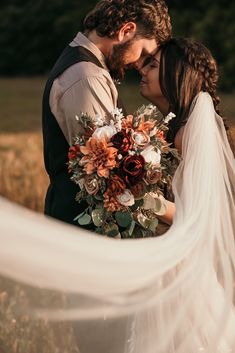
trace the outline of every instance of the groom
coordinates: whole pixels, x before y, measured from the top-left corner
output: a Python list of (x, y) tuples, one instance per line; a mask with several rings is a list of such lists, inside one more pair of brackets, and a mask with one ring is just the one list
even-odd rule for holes
[(73, 219), (87, 207), (86, 203), (78, 204), (75, 200), (76, 194), (79, 190), (78, 186), (70, 180), (67, 168), (67, 158), (69, 146), (78, 132), (78, 127), (75, 117), (82, 112), (94, 117), (97, 114), (105, 116), (109, 119), (111, 111), (118, 106), (118, 94), (112, 78), (123, 78), (125, 70), (130, 64), (137, 69), (141, 68), (145, 59), (156, 52), (158, 45), (168, 40), (171, 36), (171, 25), (167, 7), (164, 0), (101, 0), (86, 17), (84, 21), (84, 31), (78, 33), (74, 39), (65, 49), (55, 64), (49, 76), (45, 89), (43, 99), (43, 118), (42, 116), (45, 166), (50, 179), (50, 184), (46, 195), (45, 206), (45, 214), (71, 224), (77, 224)]

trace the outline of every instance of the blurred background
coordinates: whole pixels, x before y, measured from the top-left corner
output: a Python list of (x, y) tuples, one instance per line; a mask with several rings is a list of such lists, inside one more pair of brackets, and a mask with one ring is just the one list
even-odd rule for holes
[[(48, 72), (67, 43), (71, 41), (78, 31), (82, 29), (82, 22), (86, 13), (93, 8), (97, 1), (93, 0), (36, 0), (1, 0), (0, 17), (0, 46), (1, 50), (0, 61), (0, 194), (37, 211), (41, 212), (43, 208), (44, 196), (48, 181), (43, 165), (42, 156), (41, 125), (41, 102), (43, 89)], [(177, 36), (181, 35), (198, 39), (208, 46), (219, 63), (221, 79), (219, 89), (222, 100), (221, 109), (222, 115), (227, 117), (234, 135), (235, 113), (235, 76), (234, 72), (235, 62), (235, 2), (224, 0), (198, 0), (191, 3), (187, 0), (167, 0), (173, 24), (173, 34)], [(120, 88), (121, 94), (129, 112), (133, 111), (145, 101), (138, 93), (138, 77), (132, 73), (128, 75), (125, 81)]]
[[(0, 194), (31, 209), (42, 212), (45, 192), (49, 182), (44, 170), (42, 155), (41, 117), (41, 106), (42, 94), (47, 75), (60, 53), (82, 27), (82, 21), (85, 15), (96, 4), (96, 0), (1, 0), (0, 11), (0, 152)], [(234, 137), (235, 131), (235, 2), (230, 0), (197, 0), (193, 1), (183, 0), (166, 0), (171, 14), (174, 35), (192, 37), (201, 41), (208, 46), (219, 63), (221, 80), (219, 88), (222, 101), (221, 106), (222, 115), (227, 117)], [(35, 327), (25, 315), (19, 321), (15, 319), (14, 309), (25, 302), (25, 293), (21, 288), (0, 279), (0, 353), (26, 353), (51, 352), (64, 353), (69, 352), (78, 353), (71, 328), (64, 323), (58, 326), (55, 333), (47, 322), (38, 322)], [(130, 73), (120, 88), (122, 98), (129, 112), (132, 112), (145, 101), (138, 93), (138, 76)], [(57, 299), (63, 302), (62, 298)]]

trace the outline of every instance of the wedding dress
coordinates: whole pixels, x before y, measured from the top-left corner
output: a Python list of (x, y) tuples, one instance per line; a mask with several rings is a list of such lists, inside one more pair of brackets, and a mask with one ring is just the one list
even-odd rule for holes
[[(173, 188), (176, 206), (176, 213), (171, 228), (161, 237), (131, 240), (117, 240), (104, 237), (43, 217), (0, 198), (0, 273), (2, 277), (0, 284), (0, 291), (5, 290), (7, 281), (18, 288), (23, 288), (26, 298), (15, 313), (15, 320), (20, 322), (20, 317), (25, 314), (34, 322), (44, 317), (55, 323), (65, 321), (71, 325), (81, 353), (194, 353), (198, 352), (215, 353), (235, 353), (235, 311), (234, 307), (235, 253), (234, 239), (235, 231), (235, 164), (233, 155), (228, 143), (222, 119), (215, 113), (212, 100), (208, 93), (200, 93), (193, 103), (190, 115), (184, 131), (182, 154), (182, 159), (173, 179)], [(44, 352), (42, 343), (39, 352)], [(67, 352), (72, 352), (71, 347), (67, 347)]]

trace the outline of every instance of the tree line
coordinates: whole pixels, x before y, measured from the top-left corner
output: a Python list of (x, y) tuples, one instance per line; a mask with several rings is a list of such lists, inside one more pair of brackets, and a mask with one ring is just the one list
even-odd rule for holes
[[(67, 43), (71, 41), (78, 31), (82, 29), (83, 19), (87, 12), (93, 8), (97, 0), (39, 0), (35, 1), (29, 0), (1, 0), (0, 21), (0, 46), (1, 50), (0, 61), (0, 75), (32, 75), (47, 74), (56, 59)], [(235, 77), (234, 73), (235, 61), (235, 2), (228, 0), (199, 0), (192, 2), (185, 0), (166, 0), (172, 20), (174, 36), (183, 36), (192, 37), (201, 41), (210, 48), (220, 67), (221, 79), (221, 90), (232, 91), (235, 86)]]

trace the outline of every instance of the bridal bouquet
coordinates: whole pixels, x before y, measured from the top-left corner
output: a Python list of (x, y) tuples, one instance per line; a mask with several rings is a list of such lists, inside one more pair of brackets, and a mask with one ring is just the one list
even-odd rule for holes
[(155, 232), (158, 222), (156, 215), (164, 214), (166, 206), (162, 197), (165, 185), (170, 182), (177, 164), (177, 151), (168, 145), (164, 137), (168, 129), (167, 124), (175, 115), (171, 113), (164, 119), (159, 120), (156, 108), (152, 104), (141, 107), (134, 116), (130, 115), (124, 117), (121, 110), (115, 109), (112, 114), (113, 118), (107, 123), (104, 117), (98, 115), (93, 119), (85, 114), (76, 117), (79, 127), (79, 134), (75, 139), (74, 145), (70, 147), (68, 155), (69, 160), (68, 165), (72, 180), (81, 187), (76, 196), (77, 203), (86, 200), (87, 208), (74, 219), (81, 225), (93, 223), (97, 232), (109, 236), (123, 238), (153, 236)]

